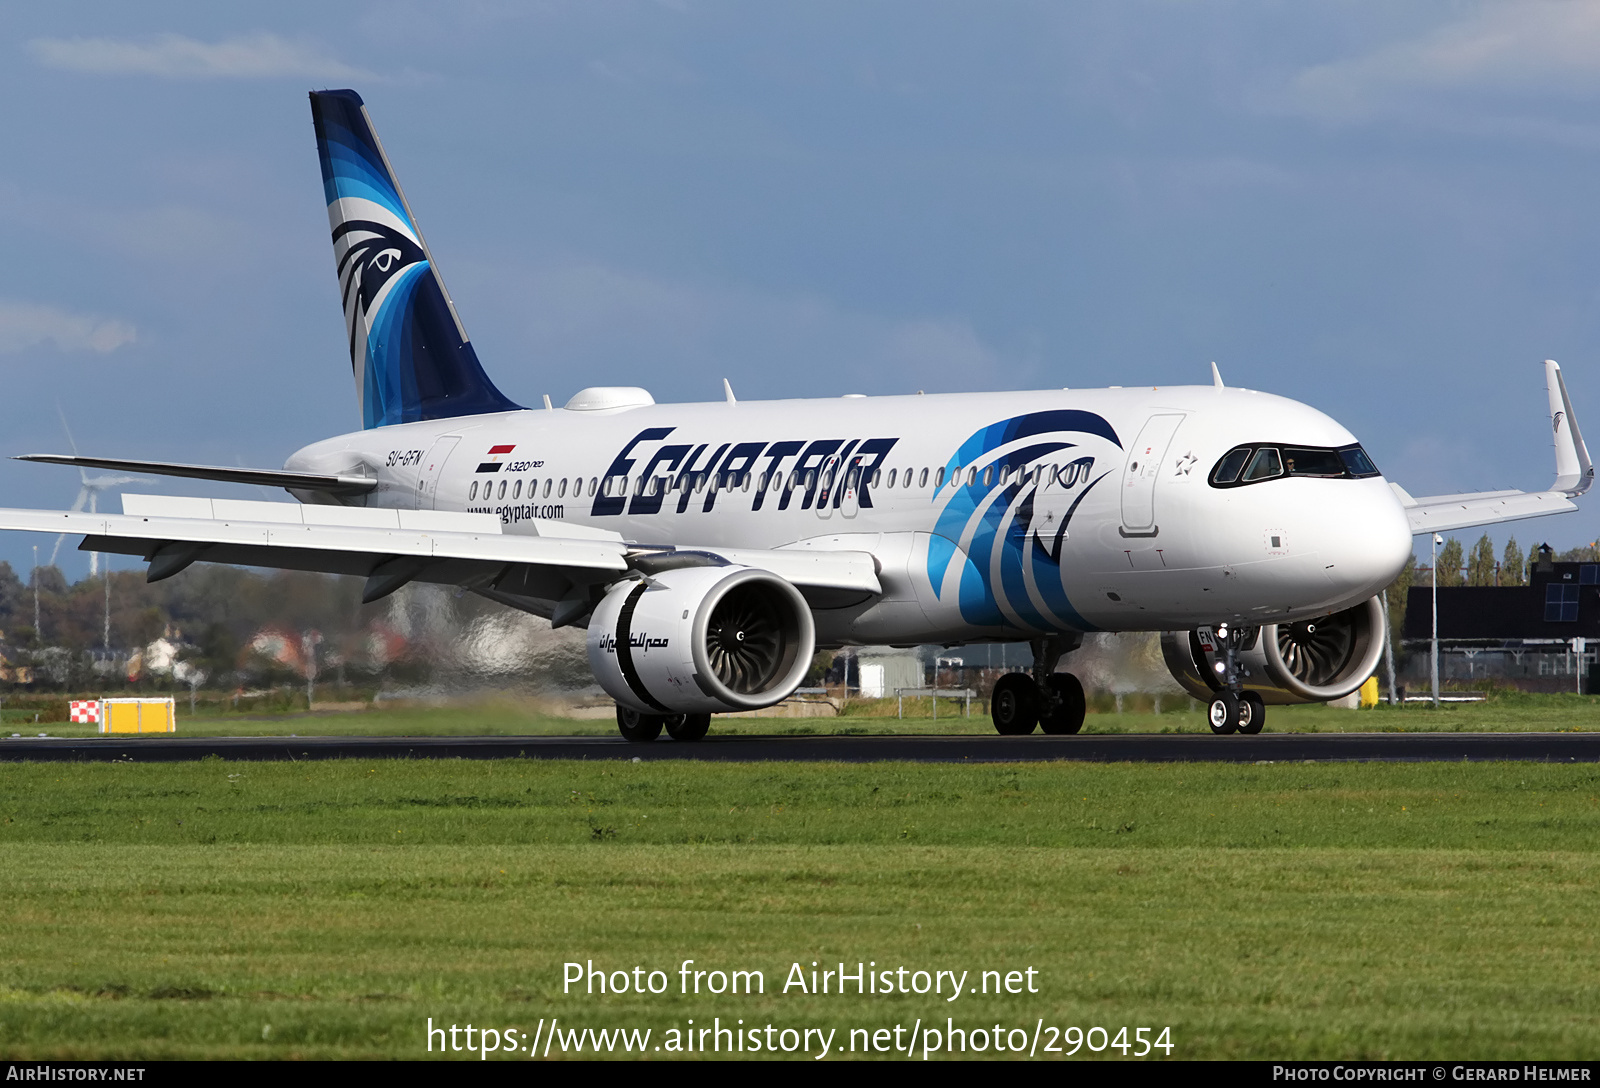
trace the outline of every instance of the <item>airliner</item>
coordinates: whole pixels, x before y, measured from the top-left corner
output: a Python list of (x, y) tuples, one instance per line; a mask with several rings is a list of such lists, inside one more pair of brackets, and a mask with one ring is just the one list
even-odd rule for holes
[(1277, 395), (1226, 386), (1213, 363), (1210, 384), (741, 402), (725, 378), (720, 401), (659, 405), (644, 388), (595, 386), (531, 410), (508, 399), (483, 370), (362, 102), (351, 89), (309, 95), (362, 429), (296, 450), (278, 470), (40, 454), (22, 460), (285, 488), (293, 503), (125, 494), (122, 513), (0, 510), (0, 529), (84, 535), (80, 549), (141, 556), (153, 582), (203, 561), (361, 576), (368, 603), (413, 582), (449, 585), (586, 633), (588, 661), (627, 741), (700, 740), (717, 714), (746, 712), (786, 700), (803, 680), (819, 647), (1028, 642), (1035, 664), (998, 680), (990, 703), (1000, 734), (1079, 732), (1086, 700), (1069, 660), (1088, 632), (1159, 632), (1168, 669), (1205, 706), (1213, 733), (1259, 733), (1269, 705), (1337, 699), (1374, 672), (1388, 633), (1379, 595), (1407, 562), (1414, 535), (1571, 511), (1595, 476), (1557, 363), (1544, 363), (1557, 475), (1550, 488), (1414, 498), (1383, 475), (1353, 433), (1320, 411)]

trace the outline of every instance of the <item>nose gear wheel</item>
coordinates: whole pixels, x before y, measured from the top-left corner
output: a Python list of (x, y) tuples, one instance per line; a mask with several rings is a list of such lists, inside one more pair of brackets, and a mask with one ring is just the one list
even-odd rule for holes
[(1213, 734), (1220, 735), (1232, 734), (1238, 731), (1240, 722), (1240, 698), (1230, 691), (1223, 690), (1215, 693), (1209, 704), (1207, 713), (1208, 723)]

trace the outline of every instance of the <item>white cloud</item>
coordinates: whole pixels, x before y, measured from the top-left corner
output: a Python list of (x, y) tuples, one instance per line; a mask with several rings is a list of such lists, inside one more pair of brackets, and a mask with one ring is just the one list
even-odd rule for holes
[(91, 351), (104, 354), (136, 340), (136, 330), (132, 325), (122, 321), (75, 313), (46, 305), (24, 302), (0, 300), (0, 354), (17, 352), (49, 341), (62, 351)]
[(290, 40), (271, 33), (256, 33), (209, 43), (170, 33), (133, 39), (104, 38), (34, 39), (27, 46), (39, 63), (57, 69), (97, 75), (144, 75), (168, 78), (253, 78), (290, 77), (333, 80), (374, 79), (372, 74), (340, 62), (317, 43), (303, 39)]
[(1288, 106), (1336, 120), (1356, 120), (1413, 106), (1419, 99), (1443, 92), (1474, 92), (1501, 95), (1592, 95), (1600, 91), (1600, 4), (1570, 0), (1504, 0), (1482, 6), (1471, 15), (1413, 38), (1384, 46), (1363, 55), (1305, 69), (1290, 84)]

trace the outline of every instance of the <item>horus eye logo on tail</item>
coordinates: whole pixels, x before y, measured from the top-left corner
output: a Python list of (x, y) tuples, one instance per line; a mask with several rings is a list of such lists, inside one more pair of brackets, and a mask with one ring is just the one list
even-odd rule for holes
[(353, 370), (365, 427), (510, 410), (518, 407), (495, 388), (482, 369), (408, 207), (359, 96), (351, 90), (315, 92), (310, 95)]

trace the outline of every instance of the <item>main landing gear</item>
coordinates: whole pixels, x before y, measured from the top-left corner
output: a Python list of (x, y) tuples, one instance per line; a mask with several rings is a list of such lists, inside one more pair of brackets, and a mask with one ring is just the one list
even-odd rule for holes
[(1237, 733), (1253, 735), (1262, 732), (1266, 715), (1264, 702), (1257, 692), (1243, 690), (1237, 655), (1251, 633), (1246, 629), (1220, 624), (1211, 633), (1220, 681), (1224, 686), (1215, 692), (1207, 708), (1207, 721), (1214, 735), (1223, 735)]
[(647, 742), (656, 740), (664, 729), (674, 741), (698, 741), (705, 737), (709, 729), (711, 716), (706, 714), (651, 715), (618, 706), (616, 712), (619, 733), (629, 742)]
[(1085, 719), (1086, 701), (1082, 684), (1073, 674), (1054, 671), (1062, 656), (1081, 644), (1081, 636), (1058, 635), (1032, 641), (1035, 663), (1033, 673), (1008, 673), (997, 681), (991, 696), (991, 717), (998, 733), (1011, 736), (1031, 734), (1038, 725), (1045, 734), (1066, 735), (1079, 733)]

